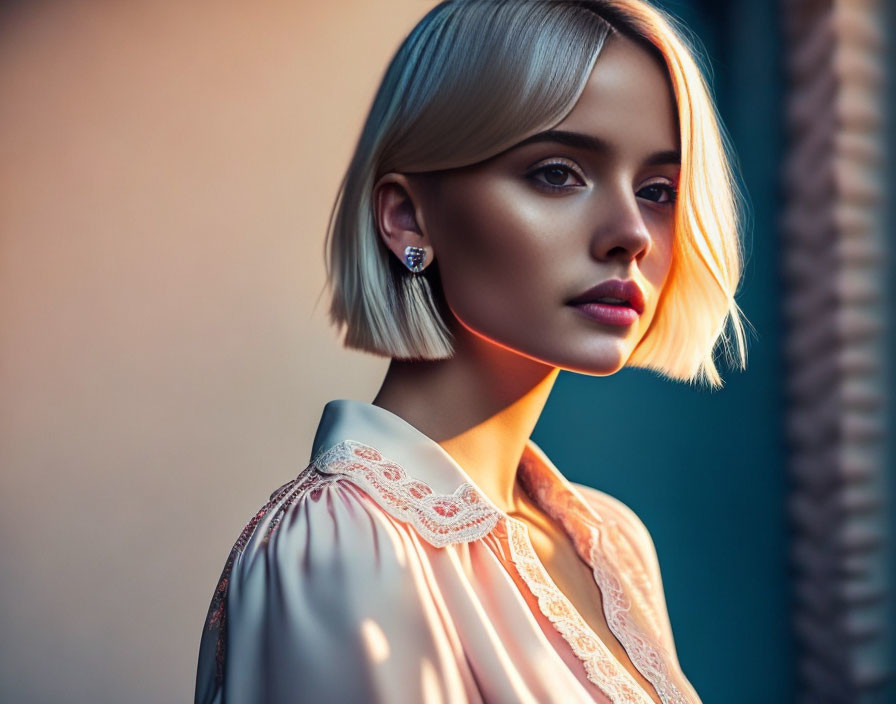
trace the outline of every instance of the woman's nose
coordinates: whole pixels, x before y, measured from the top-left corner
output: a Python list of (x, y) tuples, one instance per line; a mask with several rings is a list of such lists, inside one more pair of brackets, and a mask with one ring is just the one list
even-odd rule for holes
[(609, 261), (616, 259), (627, 261), (641, 259), (650, 249), (652, 238), (644, 220), (636, 195), (629, 188), (626, 192), (621, 189), (614, 189), (612, 193), (605, 191), (599, 195), (601, 201), (596, 228), (593, 234), (591, 246), (592, 256), (601, 261)]

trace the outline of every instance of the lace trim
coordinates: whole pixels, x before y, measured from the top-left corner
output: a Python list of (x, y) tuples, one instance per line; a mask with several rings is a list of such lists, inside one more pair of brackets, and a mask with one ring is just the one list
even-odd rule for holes
[(525, 525), (512, 517), (506, 517), (510, 550), (513, 562), (530, 590), (536, 597), (541, 611), (570, 646), (577, 658), (583, 663), (588, 679), (596, 685), (616, 704), (653, 704), (651, 700), (632, 676), (616, 659), (550, 577), (538, 557), (531, 543)]
[(468, 482), (464, 482), (451, 494), (436, 494), (428, 483), (409, 477), (402, 467), (381, 455), (377, 450), (357, 441), (344, 440), (329, 449), (318, 453), (311, 463), (322, 473), (346, 475), (396, 517), (413, 525), (421, 536), (436, 547), (480, 539), (490, 532), (502, 515)]
[(662, 654), (653, 640), (630, 618), (631, 603), (616, 575), (606, 568), (605, 564), (631, 564), (631, 560), (619, 555), (612, 538), (605, 540), (603, 532), (597, 528), (592, 528), (591, 564), (595, 578), (601, 590), (607, 623), (624, 647), (634, 665), (653, 685), (664, 704), (688, 704), (695, 700), (684, 695), (673, 681), (667, 664), (664, 648)]
[[(653, 585), (627, 538), (620, 533), (616, 521), (596, 516), (579, 496), (526, 457), (521, 464), (523, 482), (538, 504), (562, 524), (573, 540), (579, 553), (587, 559), (601, 592), (604, 612), (609, 627), (625, 649), (635, 667), (651, 683), (664, 704), (690, 704), (701, 702), (693, 688), (686, 697), (675, 683), (667, 663), (670, 655), (629, 616), (633, 598), (654, 629), (655, 638), (661, 633), (656, 607), (650, 596), (658, 585)], [(611, 564), (620, 572), (633, 577), (633, 589), (626, 593), (615, 571), (606, 566)], [(587, 668), (589, 663), (580, 655)]]

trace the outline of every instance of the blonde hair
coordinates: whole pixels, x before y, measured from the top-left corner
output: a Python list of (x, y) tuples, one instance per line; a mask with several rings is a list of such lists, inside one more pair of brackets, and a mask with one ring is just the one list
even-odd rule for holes
[(641, 0), (446, 0), (427, 13), (399, 47), (382, 80), (331, 213), (327, 237), (327, 280), (331, 290), (330, 321), (339, 328), (346, 326), (344, 346), (400, 359), (444, 359), (453, 354), (436, 261), (419, 274), (409, 272), (379, 237), (373, 207), (373, 186), (385, 172), (426, 172), (465, 166), (487, 159), (531, 135), (554, 126), (573, 110), (606, 39), (616, 32), (633, 39), (665, 63), (677, 103), (682, 160), (675, 219), (675, 242), (670, 271), (653, 320), (628, 360), (628, 365), (653, 370), (670, 379), (723, 386), (712, 355), (720, 340), (731, 362), (732, 345), (725, 326), (731, 324), (740, 369), (746, 366), (746, 344), (741, 312), (734, 299), (742, 271), (742, 251), (739, 236), (740, 198), (729, 159), (730, 144), (718, 118), (706, 81), (674, 19)]

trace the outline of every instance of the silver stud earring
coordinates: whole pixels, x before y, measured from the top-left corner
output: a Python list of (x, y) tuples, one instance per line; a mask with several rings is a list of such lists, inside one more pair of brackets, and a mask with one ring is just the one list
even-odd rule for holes
[(426, 250), (421, 247), (411, 246), (407, 246), (404, 251), (405, 264), (409, 270), (415, 273), (422, 271), (425, 267)]

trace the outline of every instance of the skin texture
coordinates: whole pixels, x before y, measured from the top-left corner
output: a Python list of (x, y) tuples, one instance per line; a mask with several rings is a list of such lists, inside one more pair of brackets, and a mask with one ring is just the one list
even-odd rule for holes
[[(536, 551), (557, 585), (655, 701), (660, 699), (632, 664), (606, 624), (591, 572), (577, 554), (560, 526), (536, 507), (516, 481), (517, 463), (561, 369), (603, 377), (621, 370), (651, 323), (671, 265), (676, 185), (680, 167), (676, 162), (647, 165), (653, 154), (680, 150), (676, 107), (664, 66), (630, 39), (616, 35), (606, 42), (582, 95), (568, 116), (552, 129), (599, 137), (610, 149), (600, 152), (552, 142), (529, 143), (472, 166), (431, 174), (385, 174), (373, 192), (382, 241), (402, 260), (407, 244), (426, 248), (426, 265), (437, 261), (455, 340), (455, 357), (437, 361), (392, 361), (374, 403), (396, 413), (442, 445), (498, 508), (526, 523)], [(568, 301), (598, 283), (614, 278), (637, 281), (645, 296), (645, 311), (633, 325), (622, 327), (593, 321), (569, 305)]]

